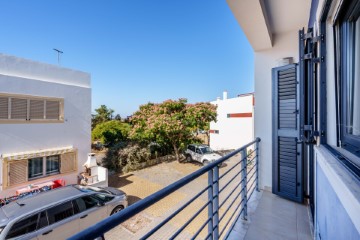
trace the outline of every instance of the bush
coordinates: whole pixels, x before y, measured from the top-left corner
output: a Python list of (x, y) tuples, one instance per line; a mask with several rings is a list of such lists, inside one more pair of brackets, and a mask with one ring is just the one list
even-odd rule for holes
[(106, 168), (117, 171), (118, 172), (122, 170), (125, 166), (133, 168), (141, 163), (146, 162), (151, 159), (151, 153), (149, 147), (145, 147), (140, 145), (136, 143), (119, 143), (109, 148), (105, 158), (104, 157), (103, 163)]
[(99, 141), (107, 146), (112, 146), (117, 143), (118, 143), (127, 139), (130, 129), (130, 125), (126, 123), (123, 123), (115, 120), (111, 120), (113, 121), (110, 121), (98, 124), (93, 130), (92, 133), (92, 140), (95, 141), (95, 140)]

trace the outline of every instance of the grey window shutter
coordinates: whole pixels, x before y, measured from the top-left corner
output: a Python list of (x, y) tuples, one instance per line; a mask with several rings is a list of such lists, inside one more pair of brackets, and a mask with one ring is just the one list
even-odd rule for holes
[(27, 111), (28, 101), (27, 99), (19, 98), (11, 98), (11, 119), (26, 120), (27, 120)]
[(8, 104), (9, 102), (9, 98), (7, 97), (0, 97), (0, 119), (8, 119), (9, 112), (9, 108)]
[(299, 114), (300, 102), (300, 88), (298, 80), (298, 68), (296, 64), (289, 65), (273, 69), (273, 193), (294, 201), (303, 202), (303, 181), (302, 177), (303, 173), (302, 144), (299, 144), (300, 132), (300, 118)]
[(60, 101), (56, 101), (46, 100), (46, 119), (57, 120), (61, 119), (60, 118)]
[(31, 99), (30, 102), (30, 111), (29, 116), (30, 120), (43, 119), (44, 119), (44, 105), (45, 101), (43, 100), (37, 100)]

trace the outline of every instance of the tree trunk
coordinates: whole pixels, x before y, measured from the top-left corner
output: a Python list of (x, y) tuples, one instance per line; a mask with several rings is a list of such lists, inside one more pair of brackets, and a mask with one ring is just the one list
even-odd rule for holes
[(176, 158), (177, 161), (180, 162), (179, 150), (177, 146), (174, 144), (173, 145), (173, 146)]
[(209, 133), (210, 132), (206, 131), (207, 141), (207, 145), (211, 146), (210, 145), (210, 138)]

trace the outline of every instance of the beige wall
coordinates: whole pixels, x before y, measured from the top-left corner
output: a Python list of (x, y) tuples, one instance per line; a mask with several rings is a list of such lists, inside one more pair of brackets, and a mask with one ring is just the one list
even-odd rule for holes
[(273, 38), (273, 48), (266, 50), (255, 52), (255, 132), (255, 137), (261, 137), (260, 150), (260, 186), (263, 188), (272, 186), (272, 89), (272, 68), (276, 67), (277, 61), (279, 59), (287, 57), (293, 57), (295, 63), (298, 62), (298, 30), (274, 35)]

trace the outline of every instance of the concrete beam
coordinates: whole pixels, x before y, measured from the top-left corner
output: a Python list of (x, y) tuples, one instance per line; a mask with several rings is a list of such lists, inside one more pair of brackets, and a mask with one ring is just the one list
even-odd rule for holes
[(251, 45), (255, 51), (265, 50), (272, 47), (272, 36), (267, 19), (267, 14), (263, 4), (261, 0), (226, 0), (229, 6), (246, 36)]

